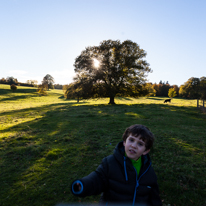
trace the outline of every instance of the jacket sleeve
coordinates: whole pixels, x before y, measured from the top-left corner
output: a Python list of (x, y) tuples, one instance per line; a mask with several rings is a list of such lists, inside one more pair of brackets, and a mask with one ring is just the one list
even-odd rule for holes
[[(96, 171), (91, 172), (89, 175), (82, 178), (74, 181), (71, 186), (71, 190), (74, 195), (82, 197), (93, 195), (97, 195), (104, 191), (107, 187), (107, 166), (107, 162), (106, 158), (104, 158), (101, 163), (96, 170)], [(75, 188), (77, 182), (78, 183), (81, 185), (81, 190), (79, 191), (78, 192)]]
[(152, 186), (151, 197), (151, 205), (154, 206), (162, 206), (162, 202), (159, 195), (159, 188), (157, 182)]

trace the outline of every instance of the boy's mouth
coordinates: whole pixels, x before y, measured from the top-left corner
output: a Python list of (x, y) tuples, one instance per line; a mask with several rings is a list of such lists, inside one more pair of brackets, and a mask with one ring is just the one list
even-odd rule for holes
[(132, 154), (136, 154), (136, 151), (135, 151), (131, 149), (128, 151)]

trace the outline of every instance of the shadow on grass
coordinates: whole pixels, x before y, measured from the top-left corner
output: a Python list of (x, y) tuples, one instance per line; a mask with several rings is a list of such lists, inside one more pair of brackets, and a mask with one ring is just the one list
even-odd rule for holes
[(18, 87), (17, 85), (17, 90), (14, 91), (14, 92), (10, 89), (0, 89), (0, 94), (10, 94), (10, 93), (12, 94), (15, 93), (13, 94), (18, 93), (32, 93), (36, 92), (36, 88), (25, 88), (27, 89), (18, 88)]
[(57, 98), (59, 99), (65, 99), (64, 95), (63, 95), (59, 97)]
[[(147, 105), (143, 104), (133, 105), (103, 105), (87, 106), (79, 104), (65, 102), (65, 104), (59, 104), (19, 110), (20, 111), (4, 112), (3, 116), (13, 114), (17, 119), (26, 115), (33, 115), (38, 117), (33, 120), (15, 125), (1, 131), (6, 136), (6, 132), (13, 132), (12, 136), (1, 139), (0, 153), (2, 158), (0, 162), (1, 173), (0, 180), (2, 191), (0, 195), (0, 204), (5, 205), (13, 205), (17, 204), (26, 205), (54, 205), (60, 202), (76, 202), (79, 200), (70, 194), (70, 185), (73, 180), (88, 174), (96, 168), (104, 156), (111, 154), (115, 146), (121, 139), (123, 133), (126, 128), (134, 123), (147, 125), (156, 136), (156, 144), (151, 156), (155, 163), (154, 167), (160, 180), (159, 182), (161, 191), (165, 191), (161, 194), (167, 204), (186, 205), (195, 205), (191, 202), (187, 202), (189, 197), (193, 201), (199, 201), (203, 206), (204, 201), (203, 193), (205, 184), (200, 177), (204, 177), (203, 163), (201, 164), (203, 156), (203, 145), (205, 145), (205, 122), (200, 113), (192, 107), (188, 108), (154, 104)], [(99, 197), (88, 197), (83, 200), (91, 202), (98, 201)], [(41, 112), (42, 117), (39, 117), (39, 112)], [(192, 189), (193, 195), (189, 194)]]
[(0, 95), (5, 95), (13, 92), (11, 91), (13, 90), (6, 89), (0, 89)]
[[(31, 89), (30, 88), (26, 89), (18, 89), (13, 92), (12, 90), (4, 89), (0, 89), (0, 95), (9, 95), (9, 94), (11, 95), (6, 98), (4, 98), (0, 99), (0, 101), (8, 101), (12, 100), (13, 101), (21, 99), (25, 99), (27, 98), (39, 96), (37, 92), (36, 93), (36, 89), (32, 88)], [(21, 95), (15, 95), (17, 94), (23, 94)]]
[(20, 88), (19, 89), (17, 85), (17, 91), (16, 89), (15, 93), (32, 93), (36, 92), (37, 88), (31, 88), (33, 87), (29, 88), (27, 87), (26, 89)]
[(37, 94), (30, 94), (32, 95), (28, 95), (14, 96), (6, 98), (4, 98), (0, 99), (0, 102), (7, 101), (14, 101), (22, 99), (27, 99), (28, 97), (28, 99), (32, 97), (36, 97), (39, 95)]

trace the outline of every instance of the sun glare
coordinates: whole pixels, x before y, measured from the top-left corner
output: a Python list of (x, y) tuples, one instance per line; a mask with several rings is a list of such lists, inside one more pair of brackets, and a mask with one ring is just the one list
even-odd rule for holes
[(99, 67), (100, 63), (97, 59), (93, 59), (94, 63), (94, 65), (95, 67)]

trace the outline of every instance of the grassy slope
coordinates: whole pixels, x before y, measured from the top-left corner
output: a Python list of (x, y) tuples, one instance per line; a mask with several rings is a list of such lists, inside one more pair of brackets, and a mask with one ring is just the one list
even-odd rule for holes
[(115, 100), (118, 105), (108, 105), (108, 99), (104, 99), (83, 101), (77, 104), (75, 100), (64, 100), (61, 90), (50, 90), (48, 96), (39, 96), (33, 88), (19, 87), (13, 94), (7, 85), (0, 85), (0, 183), (1, 187), (0, 200), (0, 205), (54, 205), (60, 202), (73, 202), (84, 201), (91, 202), (98, 201), (99, 197), (89, 197), (81, 199), (72, 196), (70, 192), (70, 185), (73, 179), (86, 175), (97, 167), (104, 156), (111, 154), (116, 144), (120, 141), (125, 128), (133, 124), (146, 124), (156, 136), (156, 140), (154, 148), (150, 154), (159, 180), (161, 195), (165, 205), (169, 204), (179, 206), (184, 205), (201, 206), (205, 204), (206, 188), (205, 172), (206, 118), (196, 108), (196, 100), (173, 99), (171, 104), (163, 104), (164, 98), (156, 97), (135, 99), (131, 98), (119, 98)]

